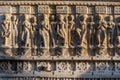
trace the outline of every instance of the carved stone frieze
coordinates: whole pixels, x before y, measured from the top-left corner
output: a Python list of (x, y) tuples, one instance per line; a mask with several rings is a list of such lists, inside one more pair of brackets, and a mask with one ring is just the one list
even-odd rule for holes
[(29, 80), (26, 78), (30, 78), (30, 80), (70, 80), (75, 80), (81, 78), (120, 78), (120, 62), (119, 64), (120, 56), (120, 0), (104, 0), (106, 1), (100, 0), (78, 0), (80, 1), (74, 0), (60, 0), (62, 1), (56, 0), (52, 1), (52, 0), (47, 1), (37, 0), (36, 1), (30, 0), (22, 0), (16, 1), (18, 0), (6, 1), (0, 0), (0, 79), (7, 80), (15, 78), (14, 80)]

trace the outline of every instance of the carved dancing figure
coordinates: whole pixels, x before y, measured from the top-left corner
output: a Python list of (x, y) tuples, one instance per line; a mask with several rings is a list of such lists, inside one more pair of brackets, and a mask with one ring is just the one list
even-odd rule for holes
[(80, 41), (81, 39), (80, 43), (80, 46), (86, 46), (87, 44), (86, 33), (87, 35), (87, 22), (86, 24), (87, 15), (83, 15), (82, 14), (81, 19), (79, 22), (79, 28), (77, 28), (77, 34), (78, 32), (80, 39), (81, 37)]
[(57, 39), (56, 35), (57, 31), (57, 28), (55, 19), (55, 15), (52, 15), (50, 19), (51, 19), (50, 24), (51, 25), (50, 28), (50, 36), (51, 44), (54, 48), (55, 46), (56, 44), (57, 46), (57, 40), (55, 39)]
[(93, 36), (94, 32), (94, 23), (95, 25), (93, 18), (93, 16), (90, 16), (90, 22), (88, 22), (87, 31), (88, 29), (88, 41), (90, 49), (94, 44), (93, 43), (93, 38), (94, 34)]
[(21, 27), (22, 27), (21, 38), (21, 43), (22, 43), (24, 47), (30, 47), (31, 46), (30, 42), (31, 44), (31, 24), (29, 20), (29, 15), (25, 14), (24, 15), (24, 20)]
[(49, 16), (47, 14), (43, 14), (43, 19), (40, 23), (41, 33), (43, 40), (44, 46), (45, 48), (49, 48), (49, 41), (50, 43), (49, 39), (50, 41), (49, 36), (50, 25), (49, 22)]
[(103, 20), (103, 16), (99, 14), (97, 18), (98, 18), (98, 19), (95, 26), (95, 32), (96, 36), (95, 34), (96, 38), (96, 40), (97, 42), (96, 41), (97, 47), (102, 47), (100, 46), (105, 47), (106, 45), (106, 33), (107, 23)]
[(9, 14), (5, 14), (4, 17), (4, 19), (1, 24), (2, 29), (2, 33), (1, 36), (4, 40), (3, 45), (6, 46), (11, 46), (11, 26), (10, 15)]
[(14, 46), (18, 46), (18, 21), (17, 16), (13, 15), (12, 18), (12, 45)]
[(59, 19), (57, 23), (57, 31), (58, 39), (57, 37), (58, 42), (58, 46), (59, 45), (67, 46), (67, 35), (66, 31), (67, 33), (65, 24), (64, 20), (64, 16), (60, 14), (59, 17)]
[(113, 45), (113, 37), (115, 24), (113, 21), (113, 17), (111, 16), (108, 17), (107, 28), (107, 36), (108, 40), (107, 38), (108, 42), (108, 47), (112, 47)]
[(119, 22), (117, 27), (116, 28), (116, 33), (117, 31), (116, 36), (117, 34), (116, 45), (118, 47), (120, 47), (120, 22)]
[(68, 21), (69, 19), (68, 24), (68, 33), (69, 37), (68, 35), (69, 39), (69, 42), (68, 43), (70, 47), (73, 43), (74, 33), (73, 35), (75, 28), (74, 16), (72, 15), (71, 15), (67, 18), (69, 18)]
[(31, 38), (31, 42), (32, 48), (35, 48), (37, 44), (37, 28), (38, 30), (37, 25), (37, 20), (35, 16), (34, 15), (31, 19), (31, 35), (32, 33)]

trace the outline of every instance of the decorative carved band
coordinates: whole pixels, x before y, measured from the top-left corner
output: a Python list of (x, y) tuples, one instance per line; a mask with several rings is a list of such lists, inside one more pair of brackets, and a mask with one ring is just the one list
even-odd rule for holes
[(98, 2), (94, 1), (89, 1), (91, 2), (85, 1), (59, 1), (59, 4), (58, 1), (0, 1), (0, 5), (91, 5), (89, 6), (93, 5), (91, 6), (95, 5), (104, 6), (105, 5), (109, 6), (112, 5), (110, 6), (115, 5), (120, 5), (120, 3), (118, 2), (113, 2), (115, 1), (111, 2), (109, 2), (105, 1), (107, 2), (101, 1)]
[(111, 2), (105, 1), (72, 1), (62, 0), (58, 2), (58, 0), (52, 1), (49, 0), (47, 1), (38, 0), (34, 1), (25, 1), (19, 0), (21, 1), (0, 1), (0, 76), (3, 80), (8, 77), (9, 79), (15, 77), (16, 80), (22, 77), (21, 80), (27, 79), (23, 77), (28, 77), (32, 80), (34, 78), (40, 80), (64, 80), (68, 79), (72, 80), (76, 80), (76, 78), (105, 78), (109, 77), (114, 78), (120, 78), (120, 61), (119, 63), (120, 57), (120, 2), (110, 1)]

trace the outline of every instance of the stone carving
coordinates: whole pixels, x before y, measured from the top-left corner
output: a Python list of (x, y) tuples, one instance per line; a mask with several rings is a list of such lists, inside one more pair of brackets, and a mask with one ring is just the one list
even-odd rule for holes
[(82, 56), (87, 55), (85, 56), (89, 55), (85, 53), (88, 53), (86, 52), (87, 50), (86, 51), (87, 47), (87, 25), (86, 21), (87, 19), (87, 15), (85, 14), (80, 16), (79, 16), (78, 20), (79, 20), (76, 27), (76, 34), (77, 36), (76, 37), (78, 38), (76, 42), (77, 42), (76, 53), (77, 55)]
[(107, 68), (107, 64), (105, 62), (101, 62), (99, 63), (98, 63), (96, 67), (98, 71), (99, 70), (105, 70)]
[(66, 29), (67, 31), (64, 19), (64, 16), (61, 14), (60, 14), (58, 19), (57, 26), (57, 32), (58, 38), (57, 36), (58, 45), (61, 46), (67, 46), (67, 34)]
[(12, 46), (11, 45), (11, 27), (10, 14), (6, 14), (5, 13), (4, 18), (1, 24), (2, 30), (1, 38), (2, 37), (4, 39), (3, 46), (8, 47)]
[(11, 27), (12, 31), (12, 43), (13, 47), (16, 46), (18, 46), (18, 21), (17, 16), (13, 15), (12, 18), (11, 25), (12, 23), (12, 29)]
[(94, 32), (95, 24), (93, 18), (93, 16), (90, 16), (90, 23), (89, 21), (87, 26), (89, 27), (87, 27), (88, 35), (88, 40), (89, 48), (93, 47), (94, 45), (93, 38), (94, 40)]
[[(120, 56), (120, 19), (119, 21), (120, 13), (120, 3), (118, 2), (110, 1), (106, 0), (106, 2), (98, 0), (99, 2), (89, 0), (90, 2), (84, 1), (78, 0), (80, 1), (61, 1), (55, 0), (57, 1), (50, 1), (52, 0), (46, 1), (37, 0), (35, 1), (0, 1), (0, 31), (0, 76), (4, 80), (8, 80), (8, 78), (18, 80), (38, 79), (39, 80), (54, 80), (59, 79), (61, 80), (66, 79), (73, 79), (78, 80), (76, 79), (90, 78), (94, 77), (104, 79), (105, 77), (109, 78), (115, 78), (120, 76), (120, 66), (119, 62)], [(92, 53), (94, 55), (88, 55)]]
[(80, 38), (81, 38), (80, 41), (80, 46), (81, 46), (85, 47), (87, 44), (86, 33), (87, 35), (87, 22), (86, 24), (87, 15), (83, 15), (82, 14), (81, 19), (79, 22), (79, 26), (78, 24), (79, 28), (77, 28), (77, 32)]
[(21, 37), (21, 42), (22, 46), (26, 47), (30, 47), (31, 45), (31, 25), (29, 20), (30, 18), (28, 17), (31, 17), (27, 14), (22, 15), (24, 16), (24, 21), (22, 23), (21, 28), (22, 26)]
[(85, 14), (88, 13), (88, 7), (86, 6), (76, 6), (76, 13), (81, 13)]
[(113, 17), (111, 16), (108, 17), (107, 28), (107, 35), (108, 39), (107, 37), (108, 43), (108, 47), (113, 47), (113, 38), (115, 25), (113, 21)]
[(50, 67), (49, 63), (43, 62), (37, 62), (37, 71), (50, 71), (51, 70)]
[(49, 20), (49, 15), (45, 14), (43, 14), (43, 19), (40, 24), (41, 32), (42, 37), (43, 41), (43, 47), (48, 48), (49, 48), (49, 44), (50, 46), (49, 42), (50, 42), (49, 39), (50, 41), (49, 36), (50, 25)]
[(50, 9), (48, 5), (39, 5), (38, 8), (38, 13), (50, 13)]
[(115, 6), (114, 9), (115, 11), (114, 12), (115, 14), (119, 14), (120, 12), (120, 6)]
[(37, 44), (37, 31), (38, 29), (37, 20), (35, 16), (34, 15), (31, 19), (31, 46), (33, 49), (32, 50), (35, 55), (36, 53), (36, 49), (38, 45)]
[(107, 7), (105, 6), (96, 6), (96, 13), (104, 13), (104, 15), (107, 11)]
[(30, 13), (31, 13), (31, 7), (29, 6), (20, 6), (19, 11), (21, 13), (27, 13), (25, 14)]
[(87, 63), (83, 62), (80, 62), (76, 63), (76, 66), (77, 70), (84, 71), (87, 69)]
[(7, 67), (8, 63), (6, 62), (0, 62), (0, 72), (3, 72), (8, 70), (8, 65)]
[(69, 46), (73, 46), (74, 44), (74, 38), (73, 40), (74, 36), (75, 24), (74, 20), (74, 16), (72, 15), (71, 15), (67, 18), (69, 18), (68, 21), (69, 19), (68, 24), (68, 36), (69, 34), (68, 38), (69, 36), (69, 41), (68, 42)]
[(23, 71), (23, 62), (18, 62), (17, 65), (17, 71), (19, 72)]
[(117, 47), (120, 47), (120, 22), (119, 22), (117, 27), (116, 28), (116, 33), (117, 37), (116, 44)]
[(55, 20), (55, 15), (51, 15), (53, 16), (50, 16), (50, 27), (51, 25), (50, 30), (50, 35), (51, 37), (50, 38), (51, 42), (51, 46), (54, 47), (57, 45), (57, 28)]
[(69, 13), (69, 7), (67, 6), (56, 6), (56, 12), (59, 13)]
[(31, 71), (32, 69), (32, 64), (31, 66), (30, 62), (24, 62), (23, 65), (23, 71)]
[(103, 16), (99, 14), (97, 18), (97, 21), (95, 27), (95, 31), (96, 37), (95, 35), (96, 39), (95, 37), (96, 41), (96, 46), (99, 47), (105, 47), (107, 43), (106, 38), (107, 38), (106, 35), (106, 31), (107, 25), (105, 21), (104, 20)]
[(57, 70), (60, 71), (62, 71), (67, 70), (68, 66), (67, 68), (67, 63), (65, 62), (59, 62), (57, 66)]
[(11, 8), (12, 10), (11, 6), (1, 6), (0, 9), (0, 13), (11, 13)]

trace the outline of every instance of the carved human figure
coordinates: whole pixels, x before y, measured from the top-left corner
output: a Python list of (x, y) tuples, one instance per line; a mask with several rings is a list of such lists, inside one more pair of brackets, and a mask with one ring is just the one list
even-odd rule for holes
[(59, 45), (67, 46), (67, 33), (65, 24), (64, 20), (64, 16), (60, 14), (58, 19), (57, 26), (57, 30), (58, 40), (57, 38), (58, 42), (58, 46)]
[(116, 28), (116, 34), (117, 36), (116, 39), (117, 37), (116, 42), (116, 46), (119, 47), (120, 47), (120, 22), (119, 22)]
[(34, 15), (31, 19), (31, 35), (32, 33), (31, 38), (31, 42), (32, 48), (35, 48), (37, 44), (37, 28), (38, 30), (37, 25), (37, 20), (35, 16)]
[(86, 46), (87, 44), (86, 33), (87, 35), (87, 22), (86, 24), (87, 15), (83, 15), (82, 14), (81, 19), (78, 24), (79, 24), (76, 30), (77, 30), (78, 35), (79, 35), (80, 38), (81, 36), (80, 46)]
[(111, 16), (108, 17), (107, 28), (107, 34), (108, 46), (109, 47), (113, 46), (113, 37), (115, 24), (113, 21), (113, 17)]
[(50, 26), (51, 24), (50, 31), (50, 36), (51, 44), (54, 48), (57, 43), (57, 42), (56, 38), (57, 40), (56, 36), (57, 30), (55, 18), (55, 15), (52, 15), (50, 18)]
[(17, 46), (18, 44), (18, 21), (17, 16), (13, 15), (12, 18), (12, 44), (13, 46)]
[(93, 16), (90, 16), (90, 21), (89, 21), (87, 26), (88, 34), (88, 39), (89, 47), (92, 47), (93, 45), (93, 38), (94, 34), (93, 36), (94, 32), (94, 23), (95, 25), (93, 18)]
[(69, 36), (69, 40), (68, 43), (70, 47), (72, 43), (73, 45), (73, 36), (75, 35), (73, 35), (75, 28), (74, 16), (72, 15), (71, 15), (67, 18), (69, 18), (68, 21), (69, 19), (68, 24), (68, 36), (69, 34), (68, 38)]
[(96, 38), (96, 41), (97, 47), (102, 47), (100, 46), (105, 47), (106, 45), (106, 31), (107, 25), (105, 21), (103, 20), (103, 16), (99, 14), (97, 18), (97, 21), (95, 27), (95, 32), (96, 36), (95, 34)]
[(49, 41), (50, 43), (49, 39), (50, 41), (49, 36), (50, 25), (49, 22), (49, 16), (47, 14), (43, 14), (43, 19), (40, 23), (41, 33), (43, 40), (43, 44), (44, 46), (42, 47), (49, 48)]
[(8, 14), (4, 14), (4, 18), (1, 24), (2, 29), (2, 33), (1, 36), (4, 40), (3, 45), (6, 46), (11, 46), (11, 26), (10, 15)]
[(29, 20), (29, 15), (28, 14), (24, 14), (24, 21), (22, 22), (21, 29), (22, 27), (21, 36), (21, 42), (22, 46), (26, 47), (30, 47), (31, 45), (31, 24)]

